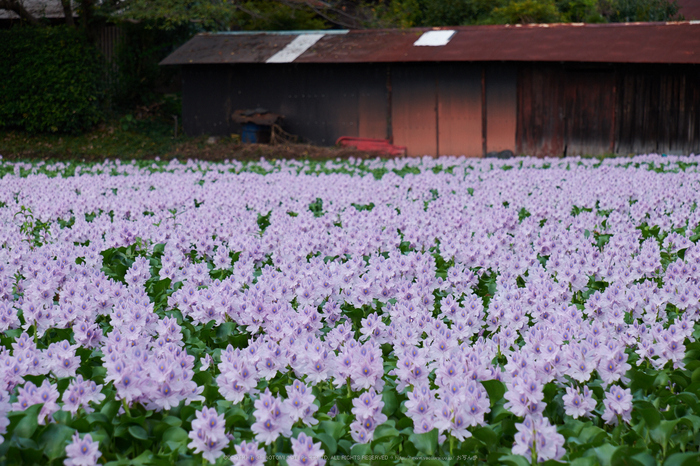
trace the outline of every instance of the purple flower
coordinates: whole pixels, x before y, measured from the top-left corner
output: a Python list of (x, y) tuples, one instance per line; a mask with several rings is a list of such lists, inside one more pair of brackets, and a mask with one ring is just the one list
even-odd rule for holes
[(355, 415), (356, 419), (350, 426), (352, 439), (360, 443), (367, 443), (372, 439), (375, 428), (387, 420), (387, 416), (381, 412), (384, 405), (381, 395), (377, 394), (374, 390), (363, 393), (360, 397), (353, 399), (353, 407), (351, 411)]
[(8, 431), (6, 429), (10, 422), (6, 414), (11, 410), (11, 405), (9, 402), (9, 394), (7, 391), (0, 387), (0, 444), (2, 444), (4, 440), (2, 435)]
[(268, 388), (254, 404), (255, 409), (254, 414), (256, 421), (250, 428), (256, 435), (257, 441), (262, 442), (268, 445), (277, 439), (281, 433), (285, 437), (291, 436), (291, 428), (293, 424), (292, 418), (287, 411), (287, 408), (279, 397), (273, 397)]
[(630, 388), (624, 389), (614, 384), (606, 394), (606, 398), (603, 401), (605, 409), (602, 419), (606, 421), (609, 424), (617, 425), (619, 418), (628, 423), (631, 421), (632, 404), (632, 397)]
[(43, 425), (48, 421), (52, 420), (52, 415), (60, 409), (57, 403), (59, 393), (56, 386), (51, 384), (48, 379), (44, 379), (41, 386), (37, 387), (31, 382), (26, 382), (24, 386), (19, 389), (17, 400), (12, 406), (12, 411), (21, 411), (25, 410), (31, 405), (43, 403), (43, 404), (38, 416), (38, 424)]
[(306, 425), (311, 426), (318, 424), (318, 420), (314, 419), (313, 414), (319, 409), (314, 403), (315, 397), (312, 393), (310, 388), (298, 380), (294, 380), (293, 384), (286, 387), (287, 394), (288, 398), (283, 403), (289, 415), (294, 423), (301, 419)]
[(236, 453), (234, 463), (233, 461), (233, 466), (263, 466), (266, 458), (266, 453), (264, 449), (258, 447), (258, 442), (252, 441), (250, 442), (242, 441), (241, 444), (235, 446)]
[(337, 405), (338, 404), (334, 404), (327, 413), (329, 417), (334, 418), (336, 417), (339, 411)]
[(572, 416), (575, 420), (579, 417), (591, 417), (596, 405), (596, 401), (592, 398), (592, 393), (587, 386), (584, 386), (582, 395), (579, 389), (575, 389), (571, 387), (566, 387), (566, 393), (563, 397), (564, 405), (566, 414)]
[(204, 459), (212, 463), (216, 462), (217, 458), (223, 455), (223, 449), (229, 444), (230, 440), (225, 431), (225, 422), (223, 413), (220, 416), (214, 408), (203, 407), (201, 411), (196, 411), (196, 418), (192, 423), (192, 429), (187, 436), (193, 441), (188, 444), (188, 448), (194, 448), (194, 453), (202, 453)]
[(296, 439), (291, 439), (293, 454), (287, 458), (287, 463), (291, 466), (324, 466), (327, 460), (323, 459), (324, 452), (321, 448), (321, 442), (313, 443), (313, 439), (309, 437), (304, 433), (302, 431)]
[(515, 426), (518, 431), (515, 435), (515, 442), (512, 449), (512, 453), (524, 456), (529, 459), (534, 456), (538, 462), (542, 462), (552, 459), (558, 460), (564, 456), (565, 452), (563, 446), (565, 442), (565, 438), (556, 431), (556, 427), (551, 425), (546, 417), (536, 416), (527, 416), (522, 423)]
[(67, 459), (63, 461), (65, 466), (92, 466), (97, 464), (98, 459), (101, 455), (99, 448), (99, 442), (93, 441), (90, 434), (86, 434), (82, 440), (79, 433), (76, 431), (72, 438), (72, 442), (66, 446), (66, 450)]
[(84, 381), (80, 374), (70, 384), (67, 390), (63, 393), (62, 400), (64, 404), (62, 410), (70, 412), (74, 416), (82, 407), (86, 413), (92, 413), (94, 410), (89, 403), (100, 404), (106, 396), (101, 393), (102, 385), (97, 385), (92, 381)]

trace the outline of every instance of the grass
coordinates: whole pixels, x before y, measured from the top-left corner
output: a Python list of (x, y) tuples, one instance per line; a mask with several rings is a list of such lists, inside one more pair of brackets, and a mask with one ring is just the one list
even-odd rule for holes
[(174, 136), (174, 121), (158, 116), (153, 116), (137, 119), (130, 114), (104, 122), (91, 131), (77, 135), (55, 134), (30, 134), (19, 131), (0, 130), (0, 154), (4, 160), (58, 160), (84, 162), (96, 162), (108, 159), (137, 160), (158, 158), (164, 160), (176, 158), (180, 159), (223, 160), (228, 159), (251, 160), (282, 158), (324, 160), (351, 157), (362, 158), (375, 157), (381, 154), (359, 151), (353, 148), (321, 147), (308, 144), (287, 144), (279, 145), (257, 144), (241, 144), (239, 135), (209, 139), (207, 135), (195, 137), (185, 136), (181, 127), (177, 127), (178, 137)]
[[(55, 160), (96, 162), (108, 159), (138, 160), (159, 158), (165, 160), (174, 158), (181, 159), (223, 160), (227, 159), (254, 160), (262, 158), (285, 158), (321, 160), (350, 157), (364, 158), (383, 155), (358, 151), (352, 148), (320, 147), (307, 144), (289, 144), (274, 146), (262, 144), (241, 144), (238, 135), (216, 138), (214, 142), (207, 136), (187, 137), (179, 125), (175, 138), (174, 120), (158, 115), (137, 119), (129, 114), (108, 120), (91, 131), (79, 135), (56, 134), (30, 134), (19, 131), (0, 130), (0, 154), (4, 160)], [(601, 159), (621, 156), (614, 153), (589, 157)]]
[(179, 146), (195, 143), (205, 144), (206, 138), (189, 138), (182, 135), (181, 127), (178, 130), (180, 137), (174, 138), (174, 122), (169, 122), (157, 117), (139, 120), (134, 119), (130, 114), (119, 119), (113, 119), (102, 124), (91, 131), (78, 135), (56, 134), (29, 134), (18, 131), (0, 131), (0, 154), (6, 159), (59, 159), (98, 160), (108, 158), (142, 158), (165, 157), (172, 153), (176, 153)]

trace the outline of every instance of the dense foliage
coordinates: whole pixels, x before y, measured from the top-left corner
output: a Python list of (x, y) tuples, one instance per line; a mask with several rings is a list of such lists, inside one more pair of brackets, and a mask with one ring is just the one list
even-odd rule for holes
[(524, 464), (557, 460), (578, 464), (696, 464), (700, 456), (700, 325), (700, 227), (698, 158), (650, 156), (629, 159), (473, 160), (455, 157), (335, 162), (183, 163), (1, 164), (0, 204), (0, 461), (133, 464), (304, 464)]
[(124, 1), (125, 8), (119, 11), (119, 16), (144, 20), (159, 19), (167, 28), (194, 20), (208, 30), (278, 30), (344, 28), (435, 26), (449, 26), (479, 24), (512, 24), (525, 23), (667, 21), (681, 18), (676, 0), (386, 0), (364, 1), (334, 0), (323, 2), (312, 0), (251, 0), (228, 2), (192, 2), (188, 0), (159, 1), (143, 0)]
[[(146, 21), (138, 24), (126, 22), (120, 25), (122, 38), (115, 44), (115, 54), (111, 69), (111, 85), (109, 92), (113, 107), (119, 112), (130, 112), (140, 106), (164, 106), (167, 101), (162, 94), (179, 88), (180, 73), (178, 67), (163, 67), (158, 64), (177, 48), (188, 40), (196, 33), (196, 29), (187, 23), (171, 28), (160, 27), (160, 23), (153, 21)], [(170, 119), (172, 114), (181, 115), (181, 109), (166, 105), (164, 112)]]
[(101, 120), (103, 110), (100, 104), (103, 97), (104, 68), (96, 50), (78, 30), (62, 26), (51, 28), (17, 27), (7, 30), (0, 30), (0, 121), (0, 128), (12, 128), (23, 129), (30, 133), (49, 132), (76, 133), (88, 129)]
[(384, 7), (379, 9), (381, 13), (379, 20), (397, 21), (404, 26), (442, 26), (484, 24), (514, 24), (572, 22), (602, 23), (607, 22), (660, 21), (679, 19), (679, 8), (675, 0), (445, 0), (441, 1), (421, 0), (393, 0)]

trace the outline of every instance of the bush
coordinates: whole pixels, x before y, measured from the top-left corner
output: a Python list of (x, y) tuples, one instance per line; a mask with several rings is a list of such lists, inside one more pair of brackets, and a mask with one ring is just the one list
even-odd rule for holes
[(179, 67), (159, 66), (159, 62), (192, 37), (196, 32), (192, 26), (187, 23), (167, 30), (163, 24), (154, 21), (144, 21), (138, 24), (125, 22), (119, 25), (124, 35), (117, 45), (116, 62), (116, 70), (111, 91), (112, 103), (118, 112), (130, 111), (139, 106), (147, 106), (162, 100), (165, 89), (178, 88), (174, 83), (178, 78)]
[(103, 111), (100, 104), (103, 96), (103, 66), (97, 51), (78, 30), (64, 26), (37, 28), (22, 26), (0, 31), (0, 77), (0, 128), (22, 129), (31, 133), (51, 132), (78, 133), (87, 130), (102, 119)]

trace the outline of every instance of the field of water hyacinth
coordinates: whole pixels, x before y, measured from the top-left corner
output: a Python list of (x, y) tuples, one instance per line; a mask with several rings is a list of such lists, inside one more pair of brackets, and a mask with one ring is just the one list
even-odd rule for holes
[(224, 162), (106, 162), (98, 165), (0, 163), (0, 464), (272, 465), (419, 464), (428, 465), (566, 463), (578, 465), (694, 465), (700, 463), (700, 231), (700, 158), (650, 155), (612, 159), (470, 159), (450, 157), (383, 160)]

